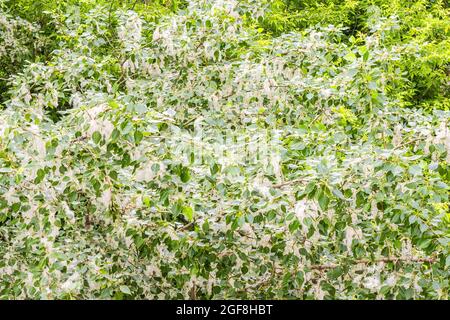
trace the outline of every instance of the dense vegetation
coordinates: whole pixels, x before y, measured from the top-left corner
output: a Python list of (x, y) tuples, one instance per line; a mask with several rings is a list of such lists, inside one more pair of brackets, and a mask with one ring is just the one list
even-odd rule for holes
[(0, 298), (7, 299), (144, 299), (292, 298), (309, 299), (449, 299), (450, 271), (450, 123), (450, 7), (448, 1), (336, 0), (245, 0), (141, 1), (47, 0), (0, 0)]

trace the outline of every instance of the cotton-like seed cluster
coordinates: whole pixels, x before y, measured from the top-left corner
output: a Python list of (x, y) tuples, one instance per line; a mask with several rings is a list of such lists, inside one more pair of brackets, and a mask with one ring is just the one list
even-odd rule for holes
[(394, 127), (394, 134), (392, 140), (392, 144), (395, 146), (393, 147), (398, 147), (402, 142), (402, 126), (398, 125)]
[(449, 164), (450, 162), (450, 132), (449, 123), (446, 121), (442, 121), (437, 131), (436, 130), (436, 135), (433, 142), (437, 144), (441, 142), (444, 146), (446, 151), (446, 160)]
[(89, 125), (87, 133), (91, 137), (95, 131), (99, 132), (103, 136), (108, 139), (114, 129), (114, 127), (110, 120), (100, 118), (102, 114), (107, 108), (107, 104), (101, 104), (97, 106), (86, 110), (86, 119)]

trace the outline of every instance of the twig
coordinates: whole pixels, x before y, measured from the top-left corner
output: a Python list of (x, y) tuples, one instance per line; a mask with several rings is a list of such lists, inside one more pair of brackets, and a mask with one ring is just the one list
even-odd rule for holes
[(138, 1), (139, 0), (135, 0), (130, 10), (134, 10), (136, 5)]
[[(390, 257), (386, 258), (382, 258), (373, 260), (367, 259), (356, 260), (354, 264), (368, 264), (372, 263), (389, 262), (410, 262), (429, 263), (433, 263), (437, 260), (434, 258), (403, 258), (393, 257)], [(339, 265), (337, 264), (326, 264), (324, 265), (312, 265), (309, 269), (316, 270), (320, 270), (318, 271), (332, 269), (339, 267)]]
[(271, 186), (274, 188), (281, 188), (285, 186), (302, 182), (304, 182), (306, 181), (302, 178), (297, 179), (288, 181), (278, 184)]
[(188, 224), (181, 227), (176, 230), (180, 231), (183, 231), (189, 228), (196, 223), (194, 222), (196, 221), (193, 221), (189, 223)]

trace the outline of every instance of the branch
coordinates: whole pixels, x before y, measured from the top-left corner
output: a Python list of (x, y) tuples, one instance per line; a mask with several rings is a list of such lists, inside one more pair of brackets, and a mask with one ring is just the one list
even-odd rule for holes
[(134, 10), (136, 5), (138, 1), (139, 0), (135, 0), (130, 10)]
[[(382, 258), (373, 260), (367, 259), (356, 260), (354, 264), (368, 264), (372, 263), (389, 262), (409, 262), (428, 263), (432, 263), (436, 262), (436, 258), (405, 258), (389, 257), (387, 258)], [(339, 267), (339, 265), (337, 264), (327, 264), (323, 265), (312, 265), (310, 268), (313, 270), (320, 270), (318, 271), (333, 269)]]
[(177, 229), (177, 231), (183, 231), (188, 229), (193, 225), (195, 224), (195, 220)]
[(304, 178), (301, 178), (297, 179), (288, 181), (278, 184), (271, 186), (274, 188), (281, 188), (285, 186), (302, 182), (305, 182)]

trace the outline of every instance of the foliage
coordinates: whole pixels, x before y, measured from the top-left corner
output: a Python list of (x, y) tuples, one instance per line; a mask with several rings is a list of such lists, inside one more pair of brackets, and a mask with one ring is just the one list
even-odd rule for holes
[(271, 2), (271, 9), (259, 25), (269, 33), (278, 35), (293, 30), (301, 30), (313, 25), (338, 25), (346, 28), (345, 33), (349, 38), (358, 37), (368, 32), (373, 24), (384, 17), (396, 16), (399, 24), (398, 32), (390, 35), (390, 41), (397, 43), (410, 43), (412, 48), (416, 49), (403, 57), (398, 67), (406, 71), (408, 81), (403, 84), (403, 89), (399, 91), (399, 97), (404, 104), (408, 106), (419, 107), (418, 102), (421, 102), (420, 106), (429, 109), (428, 105), (435, 99), (448, 101), (438, 107), (448, 110), (449, 89), (448, 78), (450, 71), (450, 44), (449, 40), (450, 28), (450, 8), (447, 1), (431, 1), (427, 0), (413, 1), (357, 0), (336, 1), (330, 0), (315, 1), (295, 0), (279, 0)]
[[(14, 17), (2, 11), (3, 2), (0, 2), (0, 85), (0, 89), (2, 93), (5, 89), (6, 85), (6, 78), (13, 73), (18, 72), (27, 59), (31, 59), (42, 46), (42, 40), (39, 36), (39, 26), (33, 23), (31, 23), (19, 17)], [(2, 101), (0, 95), (0, 102)]]
[[(278, 30), (275, 37), (261, 29), (273, 15), (275, 3), (261, 1), (207, 0), (153, 4), (128, 2), (115, 5), (85, 0), (48, 8), (51, 19), (42, 35), (56, 50), (32, 57), (17, 70), (1, 69), (8, 74), (5, 108), (0, 112), (0, 298), (39, 299), (106, 298), (160, 299), (277, 298), (325, 299), (449, 299), (450, 235), (449, 187), (450, 146), (449, 111), (445, 111), (446, 95), (434, 87), (426, 108), (404, 105), (414, 97), (421, 76), (445, 88), (443, 67), (448, 56), (446, 22), (434, 16), (436, 24), (419, 27), (403, 19), (407, 6), (380, 7), (366, 16), (357, 14), (359, 33), (348, 34), (347, 21), (319, 24), (309, 16), (304, 24)], [(11, 33), (0, 33), (0, 41), (12, 41), (5, 54), (9, 59), (40, 42)], [(3, 6), (2, 21), (24, 21), (10, 14), (28, 6)], [(414, 59), (437, 65), (433, 71), (419, 71)], [(335, 7), (357, 13), (349, 1), (342, 4), (330, 1)], [(291, 10), (294, 1), (282, 8)], [(19, 26), (34, 26), (30, 21)]]

